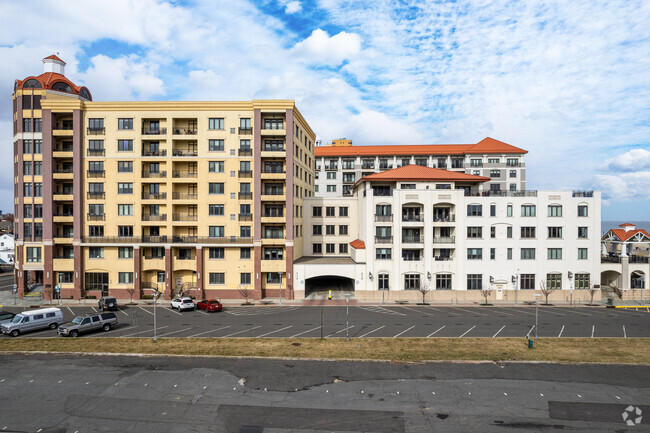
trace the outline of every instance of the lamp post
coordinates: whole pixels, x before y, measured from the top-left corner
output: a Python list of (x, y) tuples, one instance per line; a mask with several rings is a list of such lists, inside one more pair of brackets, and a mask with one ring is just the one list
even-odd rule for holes
[(539, 338), (538, 337), (538, 309), (540, 294), (535, 294), (536, 305), (535, 322), (535, 339)]
[(153, 297), (154, 301), (154, 332), (153, 341), (157, 341), (157, 327), (156, 304), (157, 298), (159, 293), (157, 287), (153, 289), (154, 291)]
[(570, 305), (573, 305), (572, 297), (573, 295), (573, 282), (572, 277), (573, 279), (573, 273), (569, 271), (568, 273), (568, 277), (570, 284)]
[(349, 340), (349, 297), (352, 296), (348, 293), (345, 294), (346, 300), (346, 340), (350, 341)]

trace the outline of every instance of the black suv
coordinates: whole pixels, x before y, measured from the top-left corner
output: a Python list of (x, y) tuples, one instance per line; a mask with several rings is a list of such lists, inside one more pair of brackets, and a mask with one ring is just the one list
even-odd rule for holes
[(99, 300), (98, 305), (99, 309), (103, 311), (110, 310), (117, 310), (117, 303), (116, 298), (112, 297), (103, 297)]

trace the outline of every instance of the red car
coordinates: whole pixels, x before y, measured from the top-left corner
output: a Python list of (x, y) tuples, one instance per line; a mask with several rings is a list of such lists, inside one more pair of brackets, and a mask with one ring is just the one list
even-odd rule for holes
[(222, 304), (217, 300), (213, 299), (209, 300), (201, 300), (201, 301), (197, 303), (197, 308), (200, 309), (204, 310), (207, 312), (217, 312), (222, 310), (223, 308)]

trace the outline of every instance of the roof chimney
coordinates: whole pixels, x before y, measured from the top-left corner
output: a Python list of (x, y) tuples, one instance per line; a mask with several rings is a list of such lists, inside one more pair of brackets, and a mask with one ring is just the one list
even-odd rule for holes
[(628, 223), (624, 223), (626, 224), (622, 224), (618, 226), (625, 230), (625, 232), (629, 232), (630, 231), (635, 230), (636, 226), (632, 224)]
[(53, 55), (46, 57), (42, 60), (44, 65), (44, 72), (48, 73), (49, 72), (65, 75), (65, 67), (66, 63), (60, 59), (60, 58), (53, 54)]

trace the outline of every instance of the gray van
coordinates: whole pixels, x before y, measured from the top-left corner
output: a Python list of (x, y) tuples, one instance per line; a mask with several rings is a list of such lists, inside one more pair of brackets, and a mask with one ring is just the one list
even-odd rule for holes
[(49, 328), (55, 330), (59, 324), (63, 323), (63, 315), (60, 309), (56, 308), (45, 308), (28, 311), (24, 311), (18, 314), (8, 323), (3, 323), (0, 327), (3, 334), (10, 335), (15, 338), (22, 333), (32, 331)]

